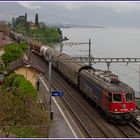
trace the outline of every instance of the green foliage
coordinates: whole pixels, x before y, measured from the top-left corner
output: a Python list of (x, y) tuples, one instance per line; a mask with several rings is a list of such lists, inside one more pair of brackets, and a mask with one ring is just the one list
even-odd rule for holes
[(19, 23), (15, 25), (15, 31), (18, 33), (22, 33), (26, 31), (26, 29), (25, 22), (21, 21), (23, 22), (19, 22)]
[(14, 130), (13, 128), (12, 133), (16, 134), (18, 137), (19, 138), (42, 138), (43, 136), (38, 132), (37, 132), (35, 128), (31, 128), (23, 127), (22, 128), (14, 127)]
[(9, 132), (11, 132), (15, 134), (19, 137), (44, 137), (41, 134), (42, 130), (39, 134), (38, 132), (39, 128), (33, 127), (36, 126), (41, 126), (41, 128), (45, 129), (47, 129), (48, 122), (48, 118), (46, 112), (41, 109), (36, 102), (37, 95), (37, 91), (36, 90), (29, 81), (26, 80), (24, 76), (17, 74), (13, 73), (11, 74), (5, 78), (2, 86), (0, 89), (0, 122), (1, 126), (5, 129), (3, 129), (8, 138)]
[(35, 88), (34, 88), (30, 82), (31, 81), (27, 81), (24, 76), (13, 73), (11, 75), (7, 76), (4, 80), (4, 85), (2, 87), (3, 91), (4, 90), (10, 87), (14, 88), (18, 88), (20, 92), (14, 94), (18, 95), (16, 96), (25, 97), (27, 95), (32, 97), (35, 98), (36, 98), (37, 92)]
[(28, 49), (27, 44), (23, 43), (21, 44), (10, 44), (6, 46), (5, 47), (5, 52), (2, 56), (2, 59), (4, 63), (6, 66), (11, 62), (20, 58), (21, 58), (27, 49), (27, 47)]
[(4, 64), (2, 63), (0, 63), (0, 73), (4, 73), (6, 70), (6, 68)]
[(14, 24), (14, 31), (18, 33), (20, 33), (26, 36), (32, 37), (38, 41), (44, 43), (42, 44), (46, 44), (50, 42), (60, 42), (62, 39), (62, 32), (59, 28), (55, 28), (55, 27), (50, 28), (44, 25), (43, 27), (40, 26), (38, 14), (35, 15), (35, 24), (37, 28), (38, 29), (31, 29), (29, 22), (27, 20), (27, 15), (25, 12), (25, 18), (24, 20), (22, 19), (18, 21)]
[(60, 42), (62, 39), (62, 33), (60, 29), (58, 28), (51, 28), (45, 27), (47, 28), (43, 29), (32, 30), (32, 34), (33, 38), (34, 38), (39, 41), (45, 44), (49, 42)]
[[(32, 126), (36, 126), (37, 125), (42, 126), (40, 125), (47, 126), (47, 122), (48, 118), (47, 117), (46, 112), (45, 112), (39, 108), (36, 102), (29, 94), (23, 97), (19, 96), (21, 90), (22, 89), (9, 87), (9, 88), (0, 90), (0, 112), (0, 123), (3, 128), (5, 128), (5, 132), (14, 132), (19, 137), (23, 136), (26, 137), (33, 135), (34, 137), (35, 133), (29, 132), (28, 134), (27, 130), (29, 130), (26, 128), (32, 128)], [(20, 128), (23, 132), (19, 134), (17, 131), (17, 128)], [(24, 127), (25, 125), (25, 129)], [(15, 129), (16, 127), (16, 131)]]

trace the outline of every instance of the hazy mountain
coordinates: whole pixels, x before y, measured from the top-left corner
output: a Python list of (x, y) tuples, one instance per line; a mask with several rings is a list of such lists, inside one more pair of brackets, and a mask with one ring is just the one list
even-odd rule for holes
[(57, 5), (53, 3), (42, 2), (32, 3), (32, 5), (28, 5), (31, 7), (27, 8), (26, 6), (23, 6), (17, 2), (0, 2), (0, 20), (4, 20), (11, 21), (13, 16), (14, 17), (18, 17), (20, 15), (24, 15), (26, 11), (28, 15), (28, 20), (34, 20), (35, 13), (39, 13), (39, 20), (48, 23), (53, 23), (72, 24), (83, 25), (102, 26), (110, 26), (129, 27), (140, 27), (140, 8), (137, 8), (137, 9), (130, 12), (117, 12), (112, 8), (103, 6), (103, 7), (96, 6), (92, 5), (93, 6), (87, 5), (73, 9), (69, 9), (67, 8), (62, 6), (61, 3)]
[(27, 9), (19, 4), (20, 3), (12, 2), (0, 2), (0, 20), (11, 20), (11, 18), (15, 16), (16, 17), (20, 15), (21, 13), (23, 15)]

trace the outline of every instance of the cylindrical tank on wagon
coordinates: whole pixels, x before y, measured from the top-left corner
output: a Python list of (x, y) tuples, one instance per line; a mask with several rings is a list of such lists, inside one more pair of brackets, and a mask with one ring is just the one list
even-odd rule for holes
[(50, 48), (47, 46), (43, 46), (40, 48), (40, 52), (44, 57), (46, 61), (48, 61), (47, 50), (48, 49)]
[(49, 58), (49, 53), (51, 56), (52, 62), (52, 66), (55, 68), (59, 67), (57, 66), (58, 64), (58, 57), (64, 53), (62, 53), (52, 48), (48, 47), (47, 49), (43, 49), (45, 50), (45, 54), (44, 55), (47, 62)]

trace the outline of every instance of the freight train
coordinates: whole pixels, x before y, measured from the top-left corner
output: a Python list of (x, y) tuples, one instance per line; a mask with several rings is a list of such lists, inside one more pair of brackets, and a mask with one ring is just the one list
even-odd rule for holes
[(98, 69), (92, 68), (93, 67), (78, 62), (68, 55), (64, 53), (62, 53), (54, 49), (47, 46), (40, 45), (34, 44), (30, 44), (30, 50), (35, 53), (45, 58), (46, 61), (49, 61), (49, 54), (51, 54), (53, 68), (58, 70), (61, 74), (64, 77), (75, 86), (88, 97), (102, 110), (107, 118), (115, 122), (128, 122), (133, 121), (136, 117), (136, 110), (135, 93), (133, 89), (128, 85), (119, 80), (118, 76), (114, 74), (110, 71), (106, 71)]
[(56, 69), (69, 81), (83, 92), (87, 96), (93, 101), (95, 102), (98, 107), (100, 107), (105, 114), (110, 120), (118, 122), (125, 122), (132, 121), (136, 116), (136, 112), (135, 114), (136, 108), (135, 95), (134, 91), (131, 87), (124, 83), (119, 80), (118, 76), (114, 74), (110, 71), (105, 71), (97, 69), (95, 69), (87, 65), (78, 62), (68, 55), (60, 52), (54, 49), (47, 46), (43, 46), (31, 45), (31, 50), (36, 53), (43, 56), (47, 62), (49, 59), (49, 54), (51, 54), (52, 60), (52, 66)]

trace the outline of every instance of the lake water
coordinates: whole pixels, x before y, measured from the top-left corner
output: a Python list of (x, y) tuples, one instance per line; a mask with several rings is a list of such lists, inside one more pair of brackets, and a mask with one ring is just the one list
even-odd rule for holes
[[(64, 28), (60, 30), (62, 30), (63, 36), (65, 36), (69, 38), (70, 39), (66, 42), (88, 42), (90, 37), (92, 43), (91, 46), (91, 53), (93, 57), (124, 57), (122, 58), (131, 57), (140, 58), (140, 28)], [(125, 62), (121, 64), (119, 63), (111, 63), (110, 69), (114, 74), (118, 75), (120, 80), (128, 84), (135, 89), (135, 91), (139, 92), (140, 83), (139, 82), (139, 69), (140, 63), (130, 63), (126, 66)], [(88, 45), (77, 45), (69, 46), (65, 45), (63, 48), (63, 52), (73, 56), (74, 55), (83, 56), (87, 56), (88, 54)], [(102, 64), (97, 63), (92, 65), (94, 66), (92, 67), (103, 69), (107, 69), (106, 63)], [(140, 94), (136, 93), (138, 94), (136, 95), (140, 97)], [(59, 45), (58, 44), (57, 49), (59, 49)]]

